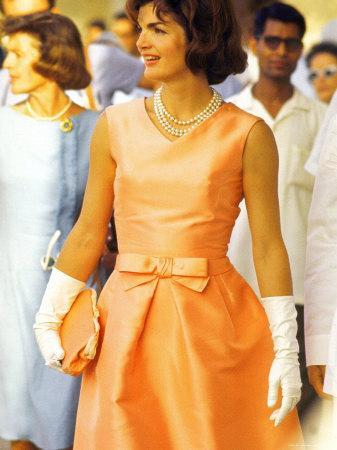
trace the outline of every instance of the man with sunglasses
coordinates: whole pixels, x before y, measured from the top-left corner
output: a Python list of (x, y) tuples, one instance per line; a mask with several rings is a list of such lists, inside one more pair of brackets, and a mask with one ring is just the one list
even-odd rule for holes
[[(290, 259), (298, 317), (298, 337), (300, 345), (300, 362), (304, 388), (301, 402), (299, 408), (300, 416), (315, 396), (308, 382), (305, 365), (303, 314), (303, 295), (307, 218), (311, 200), (314, 178), (304, 170), (304, 165), (308, 158), (325, 112), (325, 106), (307, 98), (292, 85), (291, 76), (295, 70), (303, 48), (302, 40), (306, 27), (304, 17), (293, 7), (284, 3), (276, 2), (259, 10), (255, 16), (254, 29), (254, 36), (251, 40), (251, 46), (258, 60), (260, 72), (258, 80), (255, 85), (249, 85), (240, 93), (228, 100), (252, 114), (262, 117), (273, 130), (279, 150), (279, 195), (282, 231)], [(258, 289), (251, 250), (251, 240), (247, 214), (244, 203), (241, 206), (241, 213), (234, 228), (229, 250), (229, 256), (237, 269), (258, 293)], [(266, 248), (264, 258), (268, 259), (268, 248)]]

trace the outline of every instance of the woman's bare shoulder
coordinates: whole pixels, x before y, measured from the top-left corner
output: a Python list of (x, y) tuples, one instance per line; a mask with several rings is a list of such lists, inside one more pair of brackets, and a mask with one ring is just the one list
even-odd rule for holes
[(247, 139), (244, 151), (244, 164), (254, 167), (273, 164), (278, 161), (278, 154), (277, 147), (274, 135), (271, 129), (263, 120), (259, 120), (253, 125), (247, 138)]

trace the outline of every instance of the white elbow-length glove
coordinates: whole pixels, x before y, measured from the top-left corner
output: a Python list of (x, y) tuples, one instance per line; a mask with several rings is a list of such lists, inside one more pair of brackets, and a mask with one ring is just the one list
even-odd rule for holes
[(40, 308), (36, 316), (34, 327), (36, 338), (42, 354), (45, 360), (46, 365), (52, 368), (59, 369), (65, 354), (61, 344), (59, 333), (59, 329), (66, 314), (67, 314), (80, 291), (85, 287), (85, 283), (81, 281), (77, 280), (57, 269), (53, 268), (51, 275), (44, 294)]
[(273, 412), (270, 417), (270, 420), (274, 421), (275, 426), (279, 425), (290, 411), (296, 406), (301, 397), (301, 382), (298, 358), (299, 347), (296, 336), (297, 332), (297, 323), (296, 319), (297, 315), (293, 296), (281, 296), (277, 297), (267, 297), (260, 299), (265, 311), (268, 319), (274, 345), (275, 358), (272, 364), (269, 375), (268, 406), (273, 407), (277, 400), (279, 387), (281, 387), (282, 393), (282, 402), (281, 407)]

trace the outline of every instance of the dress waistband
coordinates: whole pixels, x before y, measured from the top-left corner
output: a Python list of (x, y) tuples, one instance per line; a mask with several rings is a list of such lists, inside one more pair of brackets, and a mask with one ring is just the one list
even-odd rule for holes
[(173, 275), (194, 276), (210, 276), (223, 273), (233, 268), (233, 267), (228, 258), (226, 257), (214, 259), (183, 257), (158, 257), (133, 253), (124, 253), (118, 255), (116, 261), (116, 269), (121, 272), (149, 273), (156, 274), (161, 278), (168, 278)]
[[(118, 254), (115, 268), (117, 271), (137, 275), (144, 274), (147, 278), (143, 281), (149, 281), (158, 278), (172, 278), (178, 283), (197, 291), (202, 291), (208, 283), (210, 277), (216, 275), (224, 273), (234, 268), (227, 257), (215, 259), (182, 257), (158, 257), (146, 255), (130, 253)], [(131, 279), (128, 288), (132, 288), (135, 284)]]

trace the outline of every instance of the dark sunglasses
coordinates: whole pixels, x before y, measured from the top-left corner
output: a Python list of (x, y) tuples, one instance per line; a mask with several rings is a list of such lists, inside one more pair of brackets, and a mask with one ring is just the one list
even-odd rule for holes
[(295, 38), (281, 38), (277, 36), (274, 36), (267, 35), (263, 36), (260, 36), (260, 39), (262, 39), (268, 48), (272, 50), (277, 50), (281, 44), (282, 43), (284, 43), (287, 51), (291, 52), (300, 50), (302, 47), (302, 43), (301, 39)]
[(337, 74), (337, 66), (333, 65), (332, 65), (322, 69), (313, 69), (309, 71), (309, 73), (308, 78), (311, 83), (321, 76), (324, 78), (331, 78)]

